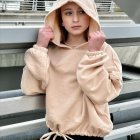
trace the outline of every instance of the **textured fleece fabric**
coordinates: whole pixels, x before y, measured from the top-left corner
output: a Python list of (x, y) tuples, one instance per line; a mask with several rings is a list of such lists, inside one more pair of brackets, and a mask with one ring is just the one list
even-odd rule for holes
[(87, 48), (88, 42), (85, 43), (73, 48), (61, 43), (61, 34), (56, 18), (56, 10), (68, 2), (74, 2), (78, 4), (90, 17), (89, 33), (91, 32), (100, 30), (100, 26), (96, 9), (96, 6), (93, 2), (93, 0), (58, 0), (54, 5), (52, 9), (48, 14), (45, 19), (45, 25), (53, 28), (55, 37), (52, 41), (54, 45), (53, 47), (45, 48), (35, 45), (31, 48), (26, 51), (25, 56), (25, 61), (26, 65), (24, 68), (21, 83), (21, 87), (24, 93), (28, 95), (34, 95), (42, 93), (46, 93), (46, 108), (47, 112), (46, 117), (46, 123), (49, 128), (53, 131), (71, 135), (78, 135), (95, 136), (102, 137), (108, 134), (112, 129), (113, 125), (110, 119), (110, 115), (109, 111), (108, 102), (118, 96), (122, 87), (122, 71), (121, 64), (115, 52), (110, 45), (105, 42), (102, 47), (100, 51), (94, 52), (89, 52)]

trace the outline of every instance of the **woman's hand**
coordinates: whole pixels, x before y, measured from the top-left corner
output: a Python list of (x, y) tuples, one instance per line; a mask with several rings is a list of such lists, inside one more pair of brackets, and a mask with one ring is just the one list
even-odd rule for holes
[(36, 43), (38, 46), (47, 48), (50, 41), (51, 40), (54, 38), (54, 34), (52, 28), (48, 26), (49, 27), (44, 27), (40, 28), (38, 35), (37, 43)]
[(88, 50), (91, 51), (100, 51), (101, 48), (104, 43), (106, 38), (103, 32), (101, 31), (95, 31), (97, 32), (93, 32), (89, 34), (88, 46)]

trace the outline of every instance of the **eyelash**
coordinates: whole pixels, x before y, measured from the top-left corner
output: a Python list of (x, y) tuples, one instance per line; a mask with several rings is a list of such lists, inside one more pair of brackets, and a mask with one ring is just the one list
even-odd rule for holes
[(84, 14), (86, 13), (84, 12), (86, 11), (82, 10), (80, 11), (79, 12), (79, 13)]
[(73, 14), (72, 13), (71, 11), (67, 11), (66, 13), (65, 11), (65, 15), (69, 16)]
[[(64, 13), (66, 14), (65, 15), (69, 16), (72, 15), (72, 11), (68, 11)], [(80, 14), (85, 14), (84, 10), (81, 10), (77, 12)]]

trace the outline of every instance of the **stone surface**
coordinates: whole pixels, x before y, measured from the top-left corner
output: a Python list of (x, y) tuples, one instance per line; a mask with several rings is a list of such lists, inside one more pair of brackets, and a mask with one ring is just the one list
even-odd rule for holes
[(7, 54), (0, 54), (0, 67), (11, 67), (20, 66), (24, 66), (24, 53), (9, 53)]
[[(132, 66), (139, 67), (140, 69), (140, 46), (130, 46), (128, 47), (115, 47), (114, 49), (118, 55), (120, 60), (122, 64), (124, 64)], [(0, 54), (0, 67), (8, 67), (19, 66), (23, 66), (25, 65), (24, 60), (24, 52), (22, 53), (12, 53)]]
[(132, 66), (139, 67), (140, 69), (140, 46), (131, 46), (127, 47), (117, 47), (119, 48), (115, 47), (114, 49), (118, 55), (122, 64), (124, 64)]

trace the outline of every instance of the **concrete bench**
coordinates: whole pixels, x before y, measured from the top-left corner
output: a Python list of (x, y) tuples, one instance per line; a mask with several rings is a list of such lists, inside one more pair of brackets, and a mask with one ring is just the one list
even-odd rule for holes
[[(10, 91), (12, 92), (19, 93), (19, 96), (6, 98), (1, 98), (0, 103), (0, 119), (1, 119), (9, 115), (13, 114), (13, 116), (16, 116), (16, 114), (20, 114), (26, 116), (29, 112), (33, 114), (33, 111), (38, 111), (36, 112), (42, 111), (40, 114), (40, 118), (32, 118), (32, 120), (28, 119), (21, 122), (16, 122), (13, 124), (9, 122), (9, 124), (4, 124), (1, 126), (0, 133), (0, 138), (4, 140), (7, 140), (9, 137), (14, 139), (15, 140), (22, 136), (24, 136), (24, 138), (29, 139), (33, 138), (34, 140), (39, 138), (43, 133), (48, 131), (48, 130), (45, 125), (44, 115), (45, 115), (44, 105), (45, 103), (45, 99), (44, 95), (32, 96), (23, 96), (23, 94), (20, 90)], [(112, 119), (114, 126), (114, 130), (107, 136), (103, 139), (108, 140), (116, 139), (120, 140), (120, 138), (126, 139), (127, 136), (134, 134), (140, 132), (140, 126), (139, 128), (140, 122), (139, 120), (140, 116), (139, 110), (140, 106), (140, 101), (139, 96), (136, 95), (134, 98), (128, 99), (124, 99), (116, 101), (112, 101), (109, 106), (110, 111), (112, 118)], [(131, 92), (135, 93), (140, 91), (140, 88), (137, 86), (140, 85), (140, 80), (133, 81), (133, 82), (135, 86), (136, 85), (134, 89), (133, 87), (132, 81), (125, 81), (124, 84), (123, 89), (120, 95), (121, 96), (130, 94), (128, 87), (132, 89)], [(0, 95), (4, 95), (4, 92), (0, 92)], [(5, 92), (5, 94), (11, 92), (9, 91), (10, 92)], [(12, 107), (15, 106), (14, 108)]]
[[(46, 131), (48, 130), (45, 125), (45, 120), (42, 116), (42, 119), (37, 119), (30, 121), (23, 122), (1, 126), (0, 133), (0, 138), (4, 138), (2, 139), (5, 140), (9, 137), (15, 140), (16, 137), (20, 137), (23, 135), (26, 139), (28, 138), (35, 137), (34, 140), (36, 139)], [(3, 101), (0, 101), (0, 105), (2, 105), (2, 104), (7, 108), (5, 112), (4, 108), (2, 111), (3, 106), (0, 106), (0, 110), (1, 114), (0, 115), (5, 115), (13, 113), (30, 111), (33, 110), (44, 109), (44, 105), (42, 103), (44, 96), (34, 96), (30, 97), (25, 96), (21, 97), (20, 96), (20, 100), (17, 96), (12, 99), (3, 99)], [(139, 124), (140, 126), (140, 121), (135, 121), (135, 123), (130, 125), (127, 124), (127, 125), (119, 127), (113, 130), (109, 135), (105, 137), (105, 140), (110, 140), (123, 137), (129, 135), (131, 135), (140, 132), (140, 129)], [(122, 112), (127, 110), (129, 111), (132, 109), (136, 108), (140, 108), (140, 99), (136, 99), (138, 100), (134, 100), (126, 102), (115, 104), (110, 105), (110, 113)], [(16, 106), (17, 106), (14, 111), (13, 106), (13, 105)], [(29, 134), (25, 135), (27, 131), (30, 135)], [(37, 136), (36, 132), (40, 133)]]

